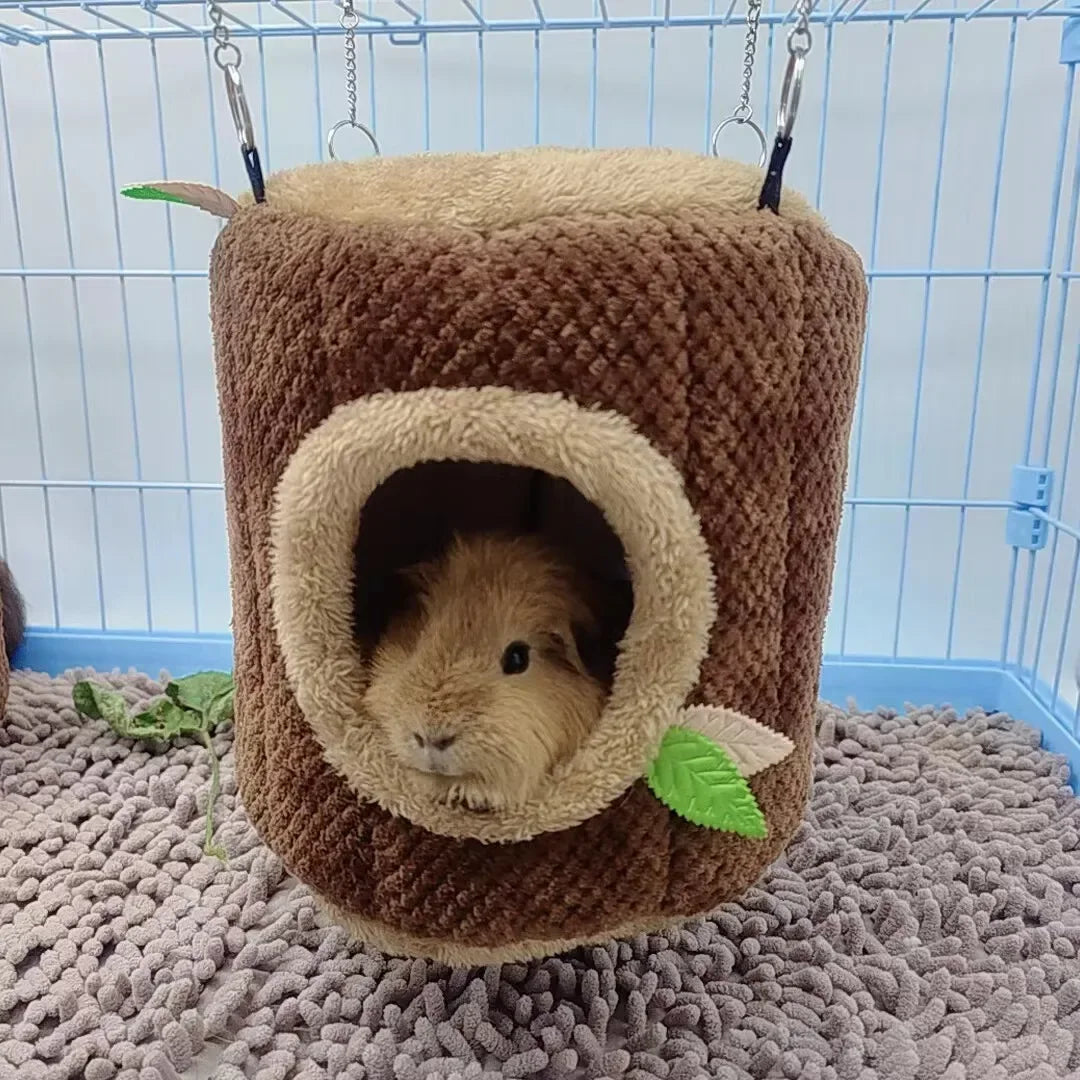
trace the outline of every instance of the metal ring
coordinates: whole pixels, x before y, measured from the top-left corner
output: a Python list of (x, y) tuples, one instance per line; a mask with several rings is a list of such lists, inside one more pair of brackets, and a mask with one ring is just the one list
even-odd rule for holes
[(805, 61), (805, 53), (794, 52), (789, 55), (781, 90), (776, 122), (778, 138), (786, 140), (790, 138), (798, 112)]
[(339, 22), (342, 28), (346, 30), (353, 30), (358, 26), (360, 19), (358, 14), (354, 11), (345, 11), (341, 16)]
[(237, 66), (230, 64), (224, 67), (226, 89), (228, 102), (238, 140), (242, 149), (251, 151), (255, 146), (254, 128), (244, 92), (241, 76)]
[(711, 143), (712, 152), (713, 156), (719, 156), (718, 149), (718, 142), (720, 135), (725, 128), (731, 125), (748, 126), (756, 135), (760, 144), (759, 167), (764, 167), (766, 160), (767, 139), (763, 130), (751, 119), (732, 115), (720, 123), (713, 132)]
[(337, 133), (343, 128), (348, 127), (354, 128), (362, 132), (370, 142), (376, 156), (381, 156), (381, 150), (375, 135), (371, 129), (361, 122), (346, 119), (336, 123), (329, 131), (327, 137), (327, 148), (330, 159), (335, 161), (339, 160), (334, 149), (334, 144)]
[(795, 26), (789, 33), (787, 39), (787, 47), (789, 54), (805, 56), (811, 51), (813, 42), (812, 34), (808, 26)]
[(242, 61), (242, 55), (237, 45), (229, 40), (222, 41), (215, 38), (218, 42), (215, 47), (213, 57), (215, 64), (223, 71), (230, 67), (239, 69)]

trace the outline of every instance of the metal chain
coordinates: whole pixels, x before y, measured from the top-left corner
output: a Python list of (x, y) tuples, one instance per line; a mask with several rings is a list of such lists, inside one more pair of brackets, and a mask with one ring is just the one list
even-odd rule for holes
[(230, 67), (239, 68), (242, 61), (242, 56), (237, 46), (230, 39), (230, 32), (225, 22), (225, 14), (223, 9), (213, 0), (208, 3), (208, 16), (214, 28), (212, 35), (215, 42), (213, 57), (215, 64), (223, 71)]
[(359, 18), (355, 10), (352, 0), (344, 0), (340, 24), (345, 31), (344, 38), (345, 80), (348, 120), (351, 126), (356, 126), (357, 100), (357, 73), (355, 31)]
[(765, 166), (767, 138), (760, 126), (752, 120), (753, 110), (751, 103), (752, 82), (762, 0), (748, 0), (746, 19), (746, 35), (744, 45), (743, 68), (739, 102), (731, 114), (716, 127), (712, 135), (711, 146), (713, 155), (718, 155), (718, 141), (722, 132), (731, 125), (746, 126), (756, 135), (760, 146), (759, 165)]
[(740, 102), (732, 114), (732, 118), (744, 122), (750, 120), (753, 114), (751, 99), (752, 81), (762, 0), (749, 0), (746, 18), (747, 31), (744, 46), (743, 73)]
[(787, 47), (789, 55), (804, 57), (811, 51), (813, 41), (810, 29), (810, 19), (814, 6), (814, 0), (797, 0), (795, 8), (798, 17), (796, 26), (789, 32), (787, 39)]
[(339, 21), (344, 33), (345, 86), (346, 96), (346, 118), (335, 124), (327, 134), (327, 150), (330, 158), (336, 161), (335, 140), (340, 129), (348, 127), (355, 129), (364, 134), (370, 143), (376, 155), (380, 154), (380, 147), (372, 129), (357, 119), (357, 83), (356, 38), (355, 30), (359, 23), (360, 17), (356, 11), (353, 0), (342, 0), (342, 13)]

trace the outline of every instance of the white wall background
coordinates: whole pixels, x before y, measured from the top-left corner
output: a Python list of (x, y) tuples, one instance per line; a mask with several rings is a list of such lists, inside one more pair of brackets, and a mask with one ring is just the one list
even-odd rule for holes
[[(0, 46), (6, 143), (1, 140), (0, 239), (0, 481), (86, 479), (221, 482), (204, 273), (216, 226), (206, 214), (116, 199), (118, 185), (166, 177), (245, 186), (216, 72), (209, 83), (205, 48), (195, 40)], [(1058, 60), (1061, 19), (858, 22), (817, 29), (787, 180), (810, 195), (875, 272), (927, 268), (1038, 270), (1046, 266), (1067, 78)], [(373, 118), (385, 153), (509, 147), (536, 141), (580, 145), (600, 146), (654, 143), (703, 151), (711, 128), (735, 104), (744, 27), (717, 28), (711, 82), (708, 29), (612, 30), (533, 33), (431, 34), (425, 47), (360, 40), (361, 118)], [(1032, 364), (1044, 350), (1032, 455), (1040, 458), (1058, 339), (1059, 283), (1035, 276), (935, 278), (875, 276), (854, 495), (896, 497), (914, 497), (1005, 499), (1012, 464), (1023, 459)], [(220, 492), (49, 490), (48, 523), (41, 489), (1, 487), (4, 547), (29, 597), (35, 623), (116, 629), (225, 630), (228, 622), (227, 572)], [(955, 509), (913, 508), (904, 559), (905, 510), (862, 507), (845, 519), (827, 647), (834, 653), (998, 657), (1012, 561), (1000, 509), (967, 513), (955, 585), (958, 613), (949, 631), (961, 514)], [(275, 170), (320, 156), (326, 126), (343, 115), (341, 40), (306, 36), (241, 42), (265, 163)], [(1030, 660), (1044, 599), (1048, 616), (1040, 666), (1056, 660), (1076, 544), (1063, 536), (1047, 591), (1048, 553), (1037, 562), (1025, 648)], [(1065, 319), (1050, 457), (1061, 463), (1077, 352), (1076, 319)], [(784, 57), (783, 32), (762, 31), (754, 91), (759, 118), (772, 118)], [(1071, 134), (1053, 259), (1061, 270), (1073, 191)], [(530, 17), (530, 0), (486, 0), (488, 17)], [(1028, 558), (1019, 559), (1012, 649), (1018, 648)], [(247, 3), (230, 8), (249, 21), (288, 22), (272, 7)], [(591, 13), (591, 0), (546, 0), (548, 17)], [(457, 0), (430, 0), (430, 17), (469, 18)], [(117, 266), (137, 270), (182, 269), (193, 276), (110, 277)], [(650, 12), (650, 0), (608, 0), (612, 13)], [(737, 133), (722, 148), (733, 156), (751, 157), (753, 142)], [(992, 215), (1002, 119), (1006, 124), (997, 216)], [(328, 3), (295, 5), (307, 18), (335, 19)], [(674, 14), (708, 11), (708, 0), (675, 0)], [(1078, 484), (1068, 482), (1067, 519), (1080, 518)], [(67, 8), (58, 17), (92, 27), (91, 17)], [(184, 19), (202, 21), (199, 7), (174, 8)], [(102, 276), (43, 273), (73, 267)], [(146, 24), (149, 17), (133, 7), (123, 17)], [(924, 373), (916, 426), (916, 378)], [(40, 422), (33, 402), (36, 365)], [(888, 10), (875, 0), (861, 11)]]

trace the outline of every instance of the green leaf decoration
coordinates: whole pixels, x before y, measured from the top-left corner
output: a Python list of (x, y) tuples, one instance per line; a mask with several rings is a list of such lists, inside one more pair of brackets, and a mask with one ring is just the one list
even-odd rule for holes
[(656, 797), (674, 812), (695, 824), (752, 838), (767, 837), (767, 826), (760, 808), (745, 779), (727, 753), (703, 734), (683, 727), (670, 727), (665, 734), (658, 754), (650, 766), (646, 781)]
[(744, 714), (728, 708), (704, 705), (696, 705), (681, 709), (676, 720), (679, 726), (699, 732), (722, 748), (735, 765), (742, 776), (748, 778), (788, 758), (795, 751), (795, 744), (785, 735)]
[(164, 695), (149, 708), (131, 716), (122, 695), (87, 681), (78, 682), (73, 689), (73, 703), (80, 713), (93, 719), (104, 719), (117, 735), (135, 739), (167, 741), (180, 737), (190, 737), (202, 742), (209, 756), (211, 768), (211, 780), (205, 827), (204, 853), (226, 861), (228, 853), (213, 840), (213, 810), (220, 788), (220, 765), (210, 736), (217, 726), (232, 719), (234, 714), (234, 682), (228, 673), (211, 671), (198, 673), (167, 683)]
[(138, 200), (162, 201), (198, 207), (215, 216), (227, 219), (233, 216), (240, 208), (236, 200), (226, 192), (208, 185), (190, 182), (166, 181), (132, 185), (121, 189), (121, 194), (126, 197)]
[(183, 707), (205, 713), (216, 698), (223, 693), (232, 691), (233, 679), (228, 673), (213, 671), (205, 671), (189, 675), (169, 683), (165, 692), (170, 699)]
[(121, 194), (128, 198), (142, 200), (165, 201), (187, 205), (191, 205), (190, 200), (168, 191), (149, 185), (148, 184), (132, 185), (121, 189)]

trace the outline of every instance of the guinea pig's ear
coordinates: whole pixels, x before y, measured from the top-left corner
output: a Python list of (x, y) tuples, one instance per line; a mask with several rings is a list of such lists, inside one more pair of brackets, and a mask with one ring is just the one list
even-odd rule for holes
[(578, 648), (576, 638), (572, 628), (568, 627), (563, 631), (549, 631), (541, 634), (541, 651), (548, 660), (583, 675), (590, 674)]
[(414, 599), (419, 599), (429, 592), (431, 586), (438, 576), (439, 567), (437, 561), (428, 561), (415, 564), (398, 570), (395, 575), (399, 579), (399, 587), (409, 592)]

